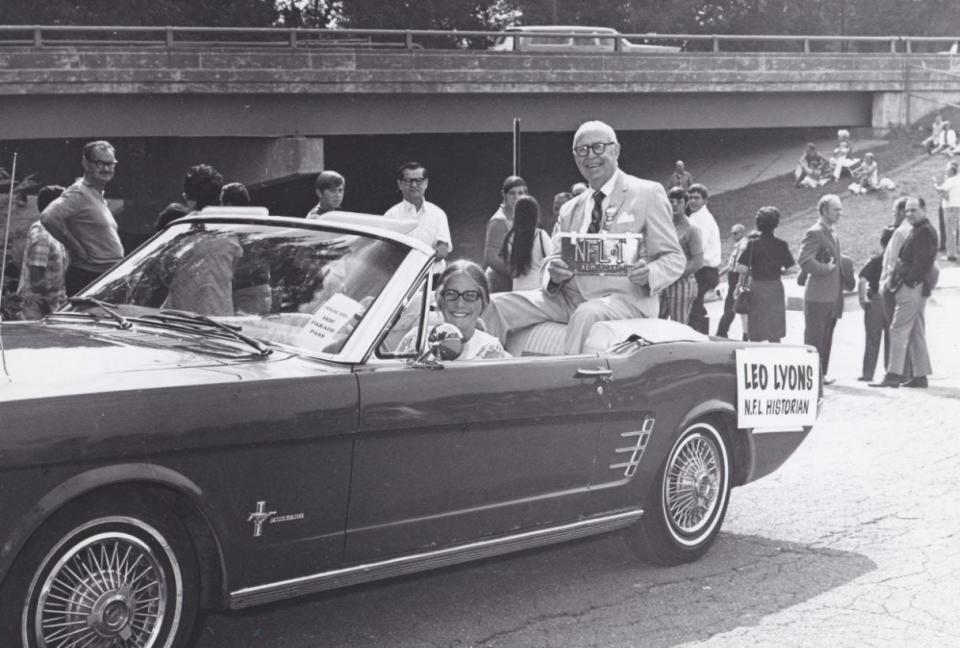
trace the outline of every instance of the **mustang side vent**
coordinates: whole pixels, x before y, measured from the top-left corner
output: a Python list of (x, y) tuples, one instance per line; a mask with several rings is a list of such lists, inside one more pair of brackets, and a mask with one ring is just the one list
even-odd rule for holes
[(653, 429), (655, 421), (653, 417), (647, 416), (644, 420), (641, 430), (622, 432), (620, 436), (626, 439), (636, 439), (633, 445), (616, 449), (615, 452), (619, 454), (624, 454), (629, 453), (630, 457), (628, 461), (624, 463), (611, 464), (610, 468), (615, 470), (624, 469), (624, 477), (632, 477), (636, 472)]

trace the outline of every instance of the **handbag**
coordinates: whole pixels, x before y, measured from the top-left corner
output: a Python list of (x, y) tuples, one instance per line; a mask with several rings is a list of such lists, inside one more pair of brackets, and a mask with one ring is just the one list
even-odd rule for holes
[(749, 314), (751, 303), (752, 264), (753, 242), (750, 242), (750, 253), (748, 257), (748, 261), (746, 273), (742, 275), (737, 288), (734, 305), (734, 312), (738, 314)]

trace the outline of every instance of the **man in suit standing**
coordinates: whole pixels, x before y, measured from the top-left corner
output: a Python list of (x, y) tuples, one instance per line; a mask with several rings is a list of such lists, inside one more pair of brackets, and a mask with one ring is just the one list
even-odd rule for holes
[[(921, 388), (929, 387), (927, 377), (932, 371), (925, 336), (925, 324), (924, 311), (927, 299), (931, 293), (933, 281), (932, 271), (936, 260), (938, 241), (937, 232), (927, 219), (924, 200), (919, 197), (908, 197), (905, 207), (906, 220), (913, 227), (899, 252), (895, 269), (888, 281), (888, 290), (894, 294), (895, 308), (890, 327), (891, 351), (884, 380), (870, 386), (895, 387), (903, 386)], [(905, 366), (908, 354), (912, 363), (913, 377), (905, 381)]]
[(817, 222), (805, 232), (798, 261), (802, 273), (807, 275), (804, 294), (804, 343), (814, 346), (818, 349), (824, 384), (832, 384), (834, 380), (827, 377), (834, 328), (843, 311), (843, 286), (852, 290), (854, 281), (851, 263), (843, 263), (838, 237), (835, 230), (842, 213), (842, 202), (836, 194), (826, 194), (818, 202), (819, 217)]
[(643, 235), (639, 258), (625, 276), (578, 274), (557, 255), (544, 260), (544, 287), (534, 290), (493, 294), (483, 317), (489, 331), (504, 340), (510, 331), (546, 321), (568, 323), (563, 347), (568, 354), (579, 353), (592, 325), (601, 321), (642, 317), (657, 318), (659, 311), (659, 292), (679, 278), (684, 271), (686, 260), (678, 240), (666, 194), (661, 184), (631, 176), (619, 169), (620, 144), (612, 127), (600, 121), (589, 121), (580, 126), (573, 138), (573, 158), (589, 188), (562, 206), (554, 234), (555, 249), (561, 250), (561, 235), (565, 233), (634, 233)]

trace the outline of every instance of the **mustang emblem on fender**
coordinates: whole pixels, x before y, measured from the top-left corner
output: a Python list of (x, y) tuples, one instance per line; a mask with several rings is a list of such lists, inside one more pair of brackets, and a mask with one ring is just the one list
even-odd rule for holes
[(265, 501), (257, 501), (257, 511), (249, 513), (248, 522), (254, 522), (253, 537), (260, 537), (262, 534), (262, 530), (263, 524), (277, 513), (277, 511), (265, 511), (266, 506)]
[(254, 522), (253, 538), (262, 536), (263, 525), (268, 523), (271, 524), (299, 520), (305, 519), (305, 513), (300, 513), (281, 515), (277, 515), (277, 511), (266, 511), (266, 505), (265, 501), (257, 501), (257, 511), (249, 513), (248, 522)]

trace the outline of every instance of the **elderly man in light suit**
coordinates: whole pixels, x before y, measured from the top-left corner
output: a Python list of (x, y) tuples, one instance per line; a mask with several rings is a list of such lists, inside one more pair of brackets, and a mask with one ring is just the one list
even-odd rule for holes
[(657, 318), (659, 311), (659, 292), (679, 278), (684, 271), (686, 259), (678, 241), (665, 191), (660, 184), (629, 175), (618, 168), (620, 148), (615, 131), (604, 122), (590, 121), (580, 126), (573, 138), (573, 158), (590, 189), (563, 205), (554, 232), (555, 249), (560, 250), (560, 233), (639, 233), (644, 235), (644, 255), (630, 270), (627, 276), (576, 275), (559, 256), (548, 257), (543, 263), (544, 283), (542, 289), (495, 294), (483, 316), (489, 331), (505, 340), (510, 331), (546, 321), (568, 323), (563, 344), (567, 354), (580, 353), (591, 326), (600, 321), (644, 317)]
[(827, 377), (834, 328), (843, 311), (843, 288), (852, 290), (854, 283), (851, 260), (842, 258), (840, 244), (835, 230), (842, 213), (842, 202), (836, 194), (826, 194), (818, 202), (819, 220), (805, 232), (798, 261), (802, 274), (807, 276), (804, 294), (804, 343), (815, 346), (819, 352), (824, 384), (830, 384), (834, 381)]

